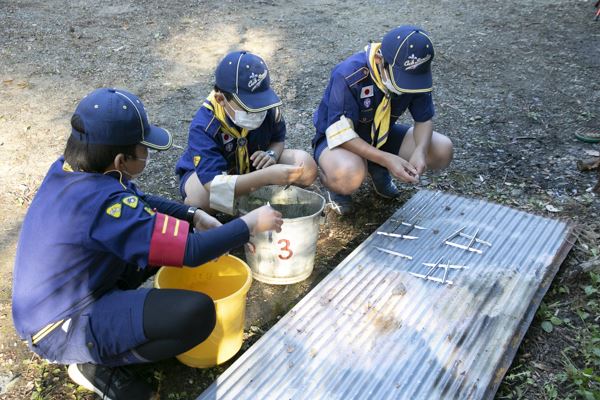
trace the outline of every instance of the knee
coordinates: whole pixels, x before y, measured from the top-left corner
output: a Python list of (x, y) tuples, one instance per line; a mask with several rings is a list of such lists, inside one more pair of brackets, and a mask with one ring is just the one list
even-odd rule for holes
[(211, 211), (210, 210), (209, 198), (209, 193), (207, 193), (208, 195), (204, 196), (199, 196), (189, 195), (184, 199), (184, 203), (185, 205), (197, 207), (207, 212)]
[(216, 310), (213, 300), (208, 296), (202, 293), (191, 292), (190, 300), (180, 305), (181, 315), (185, 325), (184, 330), (187, 331), (187, 336), (197, 344), (203, 342), (212, 332), (216, 324)]
[(339, 194), (347, 195), (352, 193), (358, 189), (364, 180), (366, 175), (365, 167), (362, 163), (358, 164), (354, 163), (340, 163), (333, 169), (326, 173), (326, 186), (335, 192)]
[(442, 169), (447, 167), (451, 162), (453, 158), (453, 143), (449, 138), (444, 136), (443, 138), (435, 149), (434, 154), (434, 159), (432, 165), (432, 169)]

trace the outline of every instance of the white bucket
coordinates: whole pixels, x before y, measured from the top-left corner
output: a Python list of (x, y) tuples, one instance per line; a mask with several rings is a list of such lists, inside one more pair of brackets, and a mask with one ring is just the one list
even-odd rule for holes
[(268, 203), (275, 209), (282, 213), (284, 222), (280, 234), (274, 231), (266, 232), (252, 236), (249, 243), (245, 245), (245, 252), (246, 260), (252, 271), (254, 279), (271, 284), (290, 284), (299, 282), (307, 278), (312, 273), (320, 224), (323, 217), (325, 199), (318, 194), (307, 190), (292, 186), (286, 189), (282, 186), (266, 186), (246, 196), (241, 197), (238, 202), (238, 210), (243, 214)]

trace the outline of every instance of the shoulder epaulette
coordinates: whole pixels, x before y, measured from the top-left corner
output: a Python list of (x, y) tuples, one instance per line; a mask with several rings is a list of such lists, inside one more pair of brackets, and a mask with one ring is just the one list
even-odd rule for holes
[(351, 87), (357, 83), (367, 78), (369, 74), (369, 71), (367, 67), (362, 67), (345, 77), (348, 87)]
[(213, 136), (218, 132), (220, 127), (220, 123), (215, 116), (210, 103), (203, 105), (204, 109), (204, 116), (206, 121), (199, 124), (204, 130), (208, 135)]

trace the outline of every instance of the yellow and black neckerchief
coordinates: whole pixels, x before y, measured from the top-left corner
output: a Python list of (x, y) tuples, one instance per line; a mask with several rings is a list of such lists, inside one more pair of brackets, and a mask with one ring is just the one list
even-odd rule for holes
[(389, 132), (391, 116), (391, 103), (390, 96), (387, 89), (383, 83), (375, 61), (375, 56), (378, 52), (381, 46), (381, 43), (372, 43), (367, 46), (367, 60), (372, 80), (374, 81), (376, 85), (384, 94), (384, 98), (378, 106), (376, 110), (374, 120), (371, 129), (371, 144), (377, 148), (379, 148), (385, 144), (387, 140)]
[(207, 102), (202, 105), (212, 111), (215, 117), (220, 123), (223, 130), (233, 136), (237, 139), (236, 154), (238, 169), (239, 174), (244, 174), (250, 172), (250, 163), (247, 145), (248, 140), (246, 138), (250, 130), (244, 128), (240, 131), (234, 126), (230, 126), (227, 122), (227, 116), (223, 107), (215, 99), (215, 93), (213, 90), (207, 98)]

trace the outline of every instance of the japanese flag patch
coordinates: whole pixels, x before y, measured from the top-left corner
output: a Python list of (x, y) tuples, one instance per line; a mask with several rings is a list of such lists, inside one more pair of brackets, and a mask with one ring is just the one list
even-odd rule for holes
[(360, 97), (361, 99), (371, 97), (374, 95), (373, 92), (373, 85), (369, 85), (362, 88), (361, 91)]
[(228, 133), (224, 132), (222, 132), (221, 135), (223, 143), (224, 144), (226, 144), (234, 140), (234, 136)]

